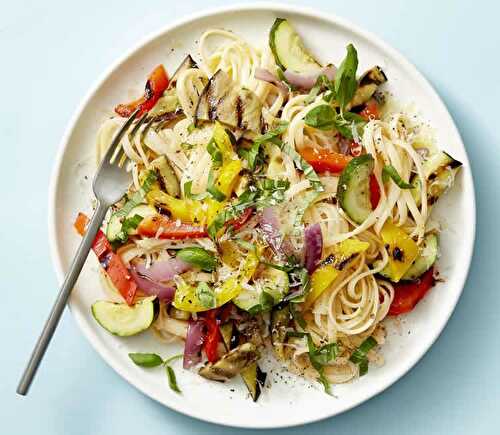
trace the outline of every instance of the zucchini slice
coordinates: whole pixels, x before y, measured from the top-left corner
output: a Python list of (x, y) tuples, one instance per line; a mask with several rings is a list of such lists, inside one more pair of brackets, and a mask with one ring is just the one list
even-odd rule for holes
[(432, 178), (432, 174), (437, 174), (437, 172), (447, 167), (451, 169), (457, 168), (463, 165), (462, 163), (456, 160), (447, 153), (443, 151), (440, 151), (430, 156), (423, 164), (423, 169), (424, 175), (427, 179)]
[(403, 275), (402, 280), (415, 280), (431, 268), (436, 261), (438, 256), (438, 236), (433, 233), (427, 235), (423, 241), (419, 254), (407, 272)]
[(269, 36), (269, 44), (277, 65), (284, 70), (288, 69), (300, 73), (310, 73), (321, 69), (321, 66), (307, 50), (304, 45), (302, 40), (296, 31), (286, 19), (281, 18), (277, 18), (271, 28)]
[(341, 207), (354, 222), (361, 224), (370, 214), (372, 210), (370, 199), (369, 179), (374, 167), (374, 159), (369, 153), (352, 159), (344, 169), (340, 176), (337, 191), (337, 199)]
[(261, 116), (262, 104), (257, 96), (251, 91), (247, 89), (239, 88), (226, 72), (218, 70), (211, 78), (201, 94), (195, 112), (195, 121), (219, 121), (225, 124), (238, 129), (254, 131), (260, 133), (262, 129), (262, 118)]
[(93, 304), (91, 308), (92, 314), (96, 321), (105, 329), (112, 334), (123, 337), (135, 335), (149, 328), (155, 317), (155, 309), (154, 298), (146, 298), (132, 306), (130, 306), (125, 303), (116, 303), (108, 301), (98, 301)]
[[(122, 226), (123, 220), (138, 215), (144, 218), (157, 215), (157, 213), (154, 207), (148, 205), (142, 204), (133, 208), (125, 218), (122, 218), (118, 213), (113, 213), (108, 223), (106, 230), (106, 236), (110, 242), (117, 241), (122, 230)], [(127, 232), (129, 235), (133, 235), (137, 233), (137, 230), (133, 228), (129, 228)]]
[[(268, 309), (282, 301), (282, 300), (289, 290), (289, 280), (286, 272), (273, 268), (267, 267), (254, 282), (253, 286), (247, 286), (233, 301), (234, 304), (245, 311), (259, 311)], [(266, 306), (271, 304), (271, 307)], [(268, 302), (266, 300), (267, 296)]]

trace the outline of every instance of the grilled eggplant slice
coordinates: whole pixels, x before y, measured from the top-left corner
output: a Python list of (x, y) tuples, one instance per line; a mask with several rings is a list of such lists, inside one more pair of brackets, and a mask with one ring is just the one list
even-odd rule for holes
[(360, 77), (358, 87), (355, 94), (353, 98), (348, 106), (348, 110), (350, 110), (365, 103), (374, 95), (377, 90), (379, 86), (387, 81), (387, 77), (383, 71), (379, 66), (375, 66), (367, 71)]
[(222, 357), (221, 359), (214, 363), (208, 363), (198, 371), (200, 375), (208, 379), (223, 382), (230, 379), (239, 374), (245, 369), (249, 367), (259, 359), (260, 355), (255, 345), (249, 342), (240, 345), (235, 348)]
[(180, 74), (185, 71), (189, 69), (198, 68), (198, 66), (191, 56), (192, 55), (187, 55), (176, 70), (170, 80), (169, 84), (169, 88), (170, 88), (174, 87)]
[(229, 126), (243, 130), (248, 130), (260, 132), (262, 128), (262, 120), (261, 116), (262, 104), (256, 95), (248, 89), (241, 89), (234, 83), (226, 72), (218, 70), (211, 78), (200, 96), (195, 114), (195, 121), (219, 121)]
[(160, 156), (151, 162), (151, 166), (159, 172), (160, 178), (160, 182), (162, 185), (164, 191), (165, 189), (169, 195), (176, 197), (180, 197), (180, 185), (176, 175), (173, 169), (167, 159), (165, 155)]

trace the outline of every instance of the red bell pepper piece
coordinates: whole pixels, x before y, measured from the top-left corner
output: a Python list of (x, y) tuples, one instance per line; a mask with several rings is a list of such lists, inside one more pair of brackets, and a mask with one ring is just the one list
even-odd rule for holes
[(198, 238), (207, 237), (208, 235), (205, 227), (201, 226), (194, 226), (178, 222), (162, 215), (157, 215), (149, 217), (142, 220), (137, 229), (140, 235), (148, 237), (154, 237), (158, 234), (160, 239), (175, 239)]
[(228, 221), (226, 225), (231, 226), (236, 231), (242, 228), (249, 219), (253, 213), (253, 209), (254, 208), (250, 207), (246, 209), (245, 209), (242, 214), (238, 217)]
[(168, 86), (169, 80), (163, 65), (158, 65), (149, 76), (145, 86), (145, 91), (143, 96), (136, 100), (126, 104), (120, 104), (115, 107), (115, 112), (122, 117), (128, 117), (138, 108), (140, 108), (139, 116), (145, 112), (151, 110)]
[(328, 171), (334, 173), (340, 173), (347, 165), (352, 158), (351, 156), (346, 155), (323, 149), (319, 150), (309, 148), (305, 148), (300, 151), (301, 156), (312, 166), (314, 170), (321, 173)]
[[(99, 230), (94, 240), (92, 248), (105, 271), (114, 285), (125, 300), (128, 305), (132, 305), (137, 291), (137, 284), (117, 253), (113, 252), (111, 245), (103, 232)], [(89, 220), (85, 214), (79, 213), (75, 222), (74, 226), (78, 233), (83, 236), (85, 232), (85, 228)]]
[(217, 318), (216, 318), (218, 311), (217, 309), (206, 312), (205, 321), (207, 328), (207, 332), (206, 337), (204, 343), (204, 350), (206, 355), (209, 362), (215, 362), (219, 359), (218, 350), (218, 345), (221, 340), (220, 332)]
[(377, 207), (380, 200), (381, 195), (380, 188), (377, 181), (376, 177), (372, 174), (373, 175), (370, 175), (369, 185), (370, 189), (370, 200), (373, 211)]
[(359, 114), (361, 116), (367, 121), (369, 121), (373, 119), (378, 119), (380, 118), (380, 114), (378, 104), (376, 100), (372, 98), (366, 103), (364, 108), (363, 109)]
[(432, 267), (416, 281), (407, 283), (405, 282), (401, 282), (394, 285), (395, 294), (389, 310), (389, 315), (397, 315), (410, 312), (425, 295), (434, 284), (435, 282), (433, 275), (434, 271)]

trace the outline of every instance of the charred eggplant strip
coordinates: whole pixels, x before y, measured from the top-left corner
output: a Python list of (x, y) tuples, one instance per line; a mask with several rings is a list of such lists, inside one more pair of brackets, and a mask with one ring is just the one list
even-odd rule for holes
[(280, 360), (284, 360), (284, 344), (286, 340), (287, 336), (287, 329), (289, 325), (292, 318), (290, 310), (289, 305), (283, 306), (272, 311), (271, 317), (271, 337), (274, 351), (276, 355)]
[(189, 69), (198, 68), (197, 64), (189, 54), (188, 54), (181, 63), (174, 73), (170, 80), (169, 85), (169, 89), (174, 87), (180, 74)]
[(198, 371), (200, 375), (208, 379), (223, 382), (232, 378), (239, 374), (259, 359), (260, 355), (255, 345), (251, 343), (245, 343), (238, 346), (226, 354), (221, 359), (214, 363), (208, 363)]
[(261, 114), (262, 108), (262, 104), (256, 95), (248, 89), (241, 89), (234, 83), (226, 72), (218, 70), (211, 78), (200, 96), (195, 114), (195, 120), (208, 121), (218, 121), (235, 128), (260, 132), (262, 128), (262, 119)]
[(387, 77), (383, 71), (379, 66), (375, 66), (364, 73), (360, 78), (358, 87), (353, 98), (346, 109), (350, 110), (367, 102), (375, 93), (380, 85), (387, 82)]

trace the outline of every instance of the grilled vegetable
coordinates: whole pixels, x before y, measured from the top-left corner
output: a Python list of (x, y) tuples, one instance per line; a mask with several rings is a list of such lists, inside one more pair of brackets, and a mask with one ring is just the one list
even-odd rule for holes
[(175, 86), (175, 85), (180, 74), (189, 69), (195, 68), (199, 68), (197, 64), (189, 54), (188, 54), (181, 63), (172, 76), (170, 80), (169, 87), (169, 89)]
[(175, 197), (180, 197), (180, 185), (176, 175), (170, 164), (167, 159), (166, 156), (162, 155), (151, 162), (151, 166), (158, 171), (160, 176), (159, 180), (162, 185), (163, 190), (164, 190), (169, 194)]
[(300, 37), (295, 30), (287, 20), (282, 18), (277, 18), (274, 23), (270, 31), (269, 38), (269, 44), (276, 62), (280, 68), (284, 70), (289, 69), (296, 72), (314, 72), (320, 70), (321, 66), (306, 49)]
[(223, 382), (230, 379), (239, 374), (258, 360), (260, 355), (255, 345), (251, 343), (244, 343), (233, 349), (216, 362), (214, 363), (208, 363), (199, 370), (199, 374), (207, 379), (219, 381)]
[(374, 165), (374, 159), (369, 153), (355, 158), (350, 161), (342, 172), (339, 181), (337, 191), (337, 198), (341, 207), (353, 221), (360, 224), (367, 218), (372, 211), (370, 196), (370, 176), (372, 173)]
[(250, 286), (246, 286), (238, 296), (233, 301), (235, 305), (244, 310), (253, 313), (270, 310), (272, 306), (278, 304), (289, 291), (289, 280), (286, 272), (269, 267), (263, 271), (258, 279), (254, 280), (254, 284)]
[(411, 311), (416, 305), (426, 294), (434, 284), (435, 282), (433, 275), (434, 272), (432, 266), (428, 271), (423, 274), (416, 282), (400, 282), (394, 286), (394, 298), (391, 304), (388, 314), (391, 315), (398, 315)]
[[(430, 206), (434, 204), (453, 184), (456, 175), (463, 164), (453, 158), (445, 152), (441, 151), (431, 155), (423, 164), (423, 169), (424, 175), (427, 181), (427, 188), (428, 192), (427, 199)], [(414, 198), (418, 207), (421, 203), (421, 187), (419, 177), (415, 176), (412, 181), (414, 188), (412, 191), (413, 198)]]
[(284, 344), (286, 340), (287, 334), (287, 329), (289, 325), (292, 318), (289, 305), (282, 306), (284, 307), (274, 309), (271, 315), (271, 322), (270, 326), (271, 330), (271, 337), (274, 351), (276, 355), (280, 360), (284, 360), (285, 357), (284, 352)]
[(417, 257), (411, 266), (402, 277), (402, 280), (415, 280), (417, 279), (433, 266), (438, 256), (438, 235), (431, 233), (426, 236), (421, 246)]
[(262, 120), (261, 116), (262, 104), (256, 95), (248, 89), (239, 88), (237, 84), (233, 82), (227, 73), (219, 69), (211, 78), (200, 96), (195, 114), (195, 120), (209, 121), (213, 121), (217, 120), (229, 126), (245, 130), (260, 132), (262, 128)]
[(350, 110), (355, 107), (360, 106), (368, 102), (372, 97), (377, 90), (379, 86), (387, 81), (387, 77), (383, 71), (378, 65), (365, 72), (361, 77), (360, 76), (358, 87), (352, 99), (347, 108)]
[(157, 237), (161, 239), (190, 239), (207, 237), (207, 232), (205, 226), (197, 226), (181, 223), (180, 224), (176, 221), (168, 218), (157, 213), (156, 215), (143, 219), (138, 228), (138, 233), (143, 236), (148, 237)]
[(147, 298), (131, 306), (121, 303), (115, 303), (107, 301), (98, 301), (93, 304), (91, 308), (92, 313), (96, 321), (105, 329), (112, 334), (125, 337), (135, 335), (149, 328), (155, 317), (155, 309), (154, 298)]
[(381, 274), (392, 281), (397, 283), (411, 267), (418, 254), (418, 247), (415, 241), (402, 229), (391, 222), (387, 221), (382, 228), (380, 235), (386, 247), (389, 257), (388, 263)]
[[(257, 401), (261, 393), (261, 389), (265, 382), (266, 374), (258, 367), (257, 363), (253, 363), (246, 368), (242, 370), (240, 374), (254, 402)], [(236, 334), (234, 334), (235, 329), (232, 320), (219, 327), (222, 338), (225, 346), (228, 351), (234, 349), (238, 342), (238, 338)]]

